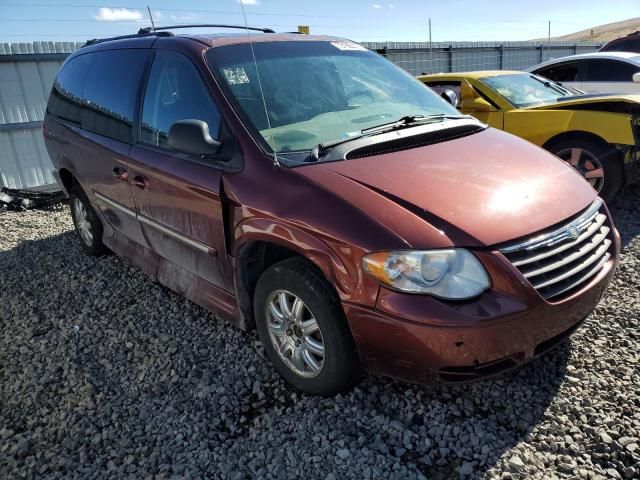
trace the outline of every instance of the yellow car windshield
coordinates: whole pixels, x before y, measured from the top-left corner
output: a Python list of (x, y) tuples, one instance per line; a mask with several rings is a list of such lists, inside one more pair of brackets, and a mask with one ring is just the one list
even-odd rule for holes
[(510, 74), (487, 77), (480, 79), (480, 81), (504, 97), (508, 102), (517, 107), (524, 107), (534, 105), (549, 103), (554, 103), (563, 98), (573, 96), (574, 94), (559, 84), (533, 74), (523, 73), (521, 74)]

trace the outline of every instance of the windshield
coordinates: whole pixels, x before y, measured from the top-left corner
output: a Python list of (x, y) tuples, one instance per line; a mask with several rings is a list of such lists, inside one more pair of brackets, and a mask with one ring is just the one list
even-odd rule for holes
[[(257, 42), (253, 44), (259, 76), (259, 82), (249, 44), (211, 48), (207, 54), (207, 60), (212, 70), (239, 110), (269, 148), (277, 152), (289, 152), (310, 150), (316, 145), (355, 137), (364, 129), (412, 115), (457, 114), (455, 109), (407, 73), (377, 54), (349, 41), (306, 41)], [(260, 83), (265, 97), (264, 105), (260, 94)], [(269, 117), (267, 122), (265, 106)]]
[(545, 78), (530, 74), (523, 73), (521, 74), (515, 74), (501, 75), (481, 78), (480, 81), (488, 86), (504, 97), (508, 101), (513, 105), (517, 107), (523, 107), (547, 103), (555, 103), (560, 99), (575, 95), (571, 91)]

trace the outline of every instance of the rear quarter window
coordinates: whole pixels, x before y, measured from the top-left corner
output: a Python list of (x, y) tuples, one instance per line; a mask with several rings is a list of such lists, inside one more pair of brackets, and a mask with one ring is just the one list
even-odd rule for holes
[(80, 55), (69, 60), (63, 67), (59, 73), (54, 83), (47, 107), (47, 113), (55, 117), (75, 124), (80, 125), (82, 111), (84, 107), (83, 90), (91, 60), (90, 55)]

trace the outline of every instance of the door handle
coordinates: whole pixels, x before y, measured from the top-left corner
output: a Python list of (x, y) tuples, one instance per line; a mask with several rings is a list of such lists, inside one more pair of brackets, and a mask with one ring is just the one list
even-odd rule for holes
[(148, 190), (149, 186), (148, 182), (143, 176), (139, 175), (135, 175), (133, 178), (132, 184), (136, 187), (144, 190)]
[(114, 167), (112, 171), (112, 173), (113, 177), (119, 180), (126, 181), (128, 180), (128, 172), (124, 169), (120, 167)]

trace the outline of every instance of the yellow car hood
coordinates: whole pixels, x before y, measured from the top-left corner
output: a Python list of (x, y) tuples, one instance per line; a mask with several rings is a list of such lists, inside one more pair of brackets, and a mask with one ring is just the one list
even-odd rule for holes
[(522, 108), (522, 110), (553, 110), (560, 109), (564, 110), (568, 109), (593, 110), (603, 111), (615, 113), (640, 113), (640, 95), (620, 95), (596, 94), (594, 95), (588, 94), (562, 99), (558, 102), (541, 104)]

